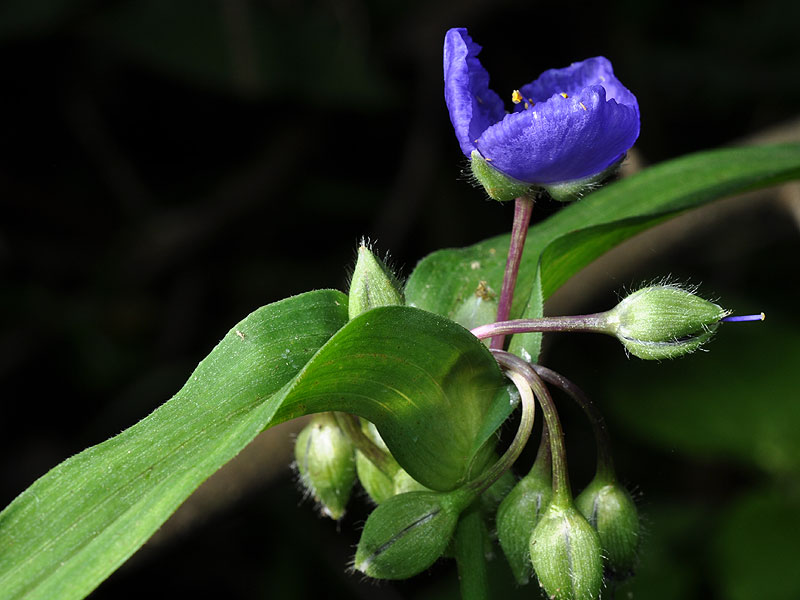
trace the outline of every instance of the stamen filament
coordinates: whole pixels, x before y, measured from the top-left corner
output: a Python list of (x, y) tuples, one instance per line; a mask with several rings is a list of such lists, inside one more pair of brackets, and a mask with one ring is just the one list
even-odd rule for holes
[(740, 322), (761, 321), (765, 321), (765, 313), (761, 312), (760, 314), (747, 315), (739, 316), (730, 316), (720, 319), (721, 322)]

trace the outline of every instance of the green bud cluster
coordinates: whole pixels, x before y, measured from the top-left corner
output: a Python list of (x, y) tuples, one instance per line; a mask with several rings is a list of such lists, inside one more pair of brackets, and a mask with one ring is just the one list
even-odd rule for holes
[(617, 336), (629, 353), (643, 359), (654, 360), (669, 359), (693, 352), (712, 337), (719, 321), (728, 314), (727, 310), (676, 285), (667, 284), (645, 287), (628, 296), (604, 315), (606, 332)]
[(300, 432), (295, 443), (295, 463), (301, 482), (307, 493), (315, 499), (324, 515), (338, 521), (343, 515), (355, 481), (355, 471), (354, 448), (349, 438), (343, 433), (330, 413), (322, 413), (314, 416), (310, 423)]

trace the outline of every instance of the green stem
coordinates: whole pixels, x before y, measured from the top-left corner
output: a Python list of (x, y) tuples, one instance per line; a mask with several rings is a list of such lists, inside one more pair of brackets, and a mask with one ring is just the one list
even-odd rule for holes
[(610, 483), (615, 481), (615, 472), (611, 450), (611, 440), (603, 416), (597, 407), (583, 391), (580, 387), (558, 373), (544, 366), (534, 364), (531, 365), (538, 375), (545, 381), (560, 388), (570, 396), (582, 410), (590, 421), (595, 437), (597, 452), (597, 476)]
[(456, 559), (462, 600), (486, 600), (490, 598), (487, 566), (485, 552), (485, 529), (480, 512), (479, 502), (476, 502), (461, 515), (454, 537)]
[(564, 435), (556, 409), (551, 397), (544, 383), (529, 364), (522, 359), (508, 352), (492, 350), (493, 354), (500, 365), (522, 375), (534, 393), (542, 409), (543, 415), (549, 430), (552, 458), (553, 503), (559, 505), (569, 505), (572, 501), (572, 495), (568, 476), (566, 452), (564, 442)]
[(341, 412), (332, 412), (339, 427), (351, 441), (357, 450), (361, 452), (376, 467), (385, 475), (391, 479), (394, 477), (398, 469), (397, 465), (393, 458), (386, 452), (378, 446), (363, 432), (358, 416)]
[[(535, 414), (535, 404), (533, 394), (524, 375), (509, 367), (506, 373), (520, 392), (522, 409), (519, 426), (514, 438), (506, 451), (495, 464), (477, 478), (469, 482), (462, 488), (478, 495), (482, 493), (498, 480), (515, 462), (526, 445), (532, 430)], [(492, 351), (501, 354), (507, 354), (502, 351)], [(504, 366), (498, 357), (498, 362)]]

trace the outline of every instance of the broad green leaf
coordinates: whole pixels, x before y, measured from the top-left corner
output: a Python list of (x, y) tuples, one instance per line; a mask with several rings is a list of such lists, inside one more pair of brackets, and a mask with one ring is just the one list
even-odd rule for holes
[[(512, 312), (512, 317), (541, 315), (543, 301), (574, 273), (621, 241), (682, 211), (723, 197), (800, 177), (800, 143), (725, 149), (693, 154), (660, 164), (604, 188), (569, 206), (530, 229), (521, 267)], [(420, 262), (410, 277), (405, 291), (408, 304), (451, 317), (463, 301), (476, 291), (482, 281), (495, 291), (501, 288), (504, 265), (510, 237), (504, 234), (463, 249), (450, 249), (434, 252)], [(538, 336), (530, 335), (524, 344), (512, 341), (512, 349), (520, 353), (523, 348), (535, 358), (538, 354)], [(538, 269), (541, 273), (534, 289)]]
[(488, 350), (465, 329), (439, 316), (412, 308), (389, 307), (370, 310), (347, 324), (347, 298), (338, 292), (324, 291), (301, 295), (260, 309), (238, 324), (199, 366), (178, 394), (142, 421), (108, 441), (91, 448), (57, 466), (28, 489), (0, 514), (0, 598), (82, 598), (131, 555), (199, 484), (239, 452), (261, 430), (300, 415), (329, 410), (346, 410), (374, 421), (399, 462), (420, 482), (437, 489), (451, 489), (474, 476), (492, 458), (492, 434), (512, 409), (501, 372)]
[(275, 424), (308, 413), (336, 410), (357, 414), (373, 422), (396, 459), (415, 479), (431, 489), (449, 490), (475, 475), (488, 461), (493, 447), (487, 441), (508, 415), (511, 409), (504, 380), (495, 361), (484, 345), (462, 327), (435, 314), (407, 307), (392, 306), (373, 309), (354, 319), (326, 344), (296, 379), (271, 424)]
[(234, 456), (260, 432), (273, 416), (281, 396), (274, 396), (347, 320), (347, 297), (336, 291), (318, 291), (298, 296), (261, 308), (236, 325), (200, 365), (176, 396), (128, 430), (65, 461), (38, 480), (0, 514), (0, 598), (54, 599), (82, 598), (141, 546), (196, 487)]

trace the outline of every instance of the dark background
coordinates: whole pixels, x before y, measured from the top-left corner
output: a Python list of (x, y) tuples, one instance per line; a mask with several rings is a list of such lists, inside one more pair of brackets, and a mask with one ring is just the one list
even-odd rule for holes
[[(369, 235), (407, 275), (422, 256), (441, 247), (466, 245), (509, 229), (512, 209), (489, 201), (462, 180), (462, 158), (442, 98), (441, 46), (447, 28), (464, 25), (485, 49), (482, 59), (503, 98), (544, 70), (602, 53), (640, 101), (643, 124), (634, 162), (648, 164), (700, 149), (738, 143), (769, 130), (772, 139), (799, 139), (800, 73), (800, 2), (671, 2), (557, 3), (340, 0), (259, 2), (254, 0), (7, 0), (0, 4), (0, 274), (0, 465), (0, 499), (4, 505), (57, 462), (128, 427), (170, 397), (230, 326), (258, 306), (314, 288), (345, 288), (359, 238)], [(622, 289), (667, 274), (703, 285), (701, 291), (739, 312), (768, 312), (765, 324), (724, 328), (708, 352), (662, 365), (629, 360), (614, 341), (580, 336), (551, 342), (544, 361), (581, 384), (608, 414), (622, 478), (635, 492), (645, 524), (640, 574), (626, 589), (639, 598), (800, 598), (796, 564), (800, 556), (800, 399), (795, 374), (800, 359), (797, 311), (798, 193), (796, 189), (715, 204), (614, 252), (559, 292), (547, 309), (552, 313), (604, 310)], [(378, 585), (344, 573), (367, 508), (360, 498), (340, 525), (318, 519), (291, 482), (289, 433), (282, 428), (275, 446), (246, 460), (264, 467), (264, 476), (230, 474), (236, 493), (221, 485), (196, 498), (149, 544), (92, 595), (97, 598), (215, 595), (228, 598), (382, 597), (451, 598), (456, 588), (454, 569), (447, 561), (411, 582)], [(587, 426), (566, 407), (569, 452), (578, 490), (591, 476), (592, 447)], [(502, 556), (492, 562), (497, 598), (514, 594)], [(548, 202), (536, 209), (540, 219), (559, 208)], [(516, 591), (521, 598), (536, 594), (531, 587)]]

